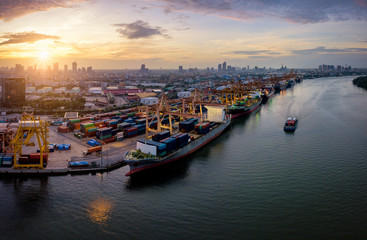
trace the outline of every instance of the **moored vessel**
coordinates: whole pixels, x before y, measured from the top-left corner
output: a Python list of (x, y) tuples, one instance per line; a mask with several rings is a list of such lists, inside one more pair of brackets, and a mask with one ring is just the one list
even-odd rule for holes
[[(149, 169), (153, 169), (160, 166), (176, 161), (195, 152), (219, 136), (229, 125), (231, 121), (230, 116), (226, 115), (224, 107), (214, 106), (206, 106), (208, 111), (205, 120), (199, 123), (198, 119), (192, 118), (185, 121), (179, 126), (180, 131), (173, 132), (167, 131), (161, 132), (145, 139), (138, 140), (136, 149), (130, 151), (124, 154), (124, 162), (129, 165), (130, 170), (125, 176), (131, 176)], [(161, 139), (163, 134), (166, 139)]]
[(233, 119), (243, 116), (252, 112), (258, 108), (261, 105), (262, 101), (260, 94), (249, 98), (248, 98), (244, 101), (238, 101), (228, 107), (227, 108), (227, 114), (231, 115), (232, 120)]

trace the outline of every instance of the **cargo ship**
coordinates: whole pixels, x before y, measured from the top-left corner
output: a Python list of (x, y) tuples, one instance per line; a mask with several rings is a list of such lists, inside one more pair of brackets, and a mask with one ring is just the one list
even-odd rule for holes
[(286, 121), (284, 127), (284, 131), (289, 132), (293, 132), (295, 131), (297, 127), (298, 121), (295, 117), (288, 117)]
[(268, 100), (269, 99), (274, 96), (275, 92), (275, 88), (274, 88), (273, 84), (266, 84), (262, 89), (261, 97), (262, 99), (262, 103), (264, 103), (265, 104)]
[(262, 102), (262, 100), (260, 96), (260, 93), (258, 93), (253, 95), (249, 98), (244, 101), (238, 101), (228, 107), (227, 108), (227, 114), (231, 115), (232, 120), (233, 119), (250, 113), (257, 109), (261, 104)]
[(147, 139), (142, 139), (138, 140), (136, 149), (130, 151), (124, 154), (124, 162), (130, 167), (130, 171), (125, 176), (131, 176), (146, 170), (155, 168), (176, 161), (197, 151), (216, 138), (230, 125), (231, 117), (225, 114), (225, 107), (219, 107), (207, 106), (208, 112), (205, 120), (199, 123), (197, 118), (193, 118), (179, 123), (179, 131), (171, 134), (170, 131), (163, 131), (158, 133)]

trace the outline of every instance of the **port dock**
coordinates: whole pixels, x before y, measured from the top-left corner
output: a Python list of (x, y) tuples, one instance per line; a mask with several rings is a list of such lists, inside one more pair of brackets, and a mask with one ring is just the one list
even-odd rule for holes
[[(79, 139), (75, 137), (73, 132), (65, 133), (59, 133), (56, 126), (49, 126), (49, 136), (51, 140), (60, 144), (71, 144), (70, 150), (61, 150), (55, 149), (54, 152), (49, 152), (49, 157), (47, 167), (43, 169), (26, 168), (14, 169), (11, 167), (0, 167), (0, 176), (19, 175), (56, 175), (79, 174), (83, 174), (110, 171), (125, 165), (123, 158), (123, 155), (128, 151), (136, 147), (136, 140), (142, 137), (140, 135), (132, 138), (123, 139), (123, 141), (110, 143), (102, 146), (102, 151), (98, 153), (94, 153), (87, 156), (83, 156), (82, 152), (90, 147), (87, 143), (90, 138)], [(71, 167), (70, 162), (79, 162), (84, 161), (89, 162), (88, 166), (83, 166)], [(29, 150), (32, 152), (38, 151), (35, 146), (35, 149)]]

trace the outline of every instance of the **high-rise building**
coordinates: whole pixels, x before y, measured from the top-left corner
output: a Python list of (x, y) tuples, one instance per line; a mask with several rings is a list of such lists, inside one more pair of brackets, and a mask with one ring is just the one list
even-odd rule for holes
[(64, 66), (64, 74), (67, 74), (68, 70), (68, 65), (66, 63)]
[(23, 66), (20, 64), (16, 64), (15, 67), (15, 71), (18, 75), (19, 74), (24, 72), (24, 66)]
[(2, 105), (6, 107), (17, 105), (23, 105), (25, 102), (25, 82), (26, 82), (24, 78), (4, 78), (1, 80), (2, 86)]
[(75, 74), (77, 71), (77, 64), (78, 63), (74, 62), (72, 64), (72, 70)]
[(90, 65), (87, 69), (87, 74), (92, 74), (93, 73), (92, 68)]
[(142, 64), (140, 70), (141, 73), (147, 73), (148, 72), (148, 68), (145, 67), (145, 64)]
[(54, 63), (53, 66), (53, 71), (56, 75), (58, 73), (59, 69), (58, 63)]
[(183, 73), (183, 66), (179, 66), (179, 73)]
[(223, 71), (226, 71), (227, 70), (227, 66), (225, 65), (227, 65), (226, 62), (223, 62)]
[(220, 64), (218, 64), (218, 72), (221, 72), (222, 70), (222, 65)]

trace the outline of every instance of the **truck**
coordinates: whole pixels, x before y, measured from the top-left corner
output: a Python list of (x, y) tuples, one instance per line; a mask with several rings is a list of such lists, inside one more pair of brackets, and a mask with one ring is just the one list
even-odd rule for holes
[(83, 156), (85, 156), (93, 153), (94, 152), (98, 152), (102, 150), (102, 146), (100, 145), (101, 146), (97, 146), (89, 148), (85, 151), (83, 151)]

